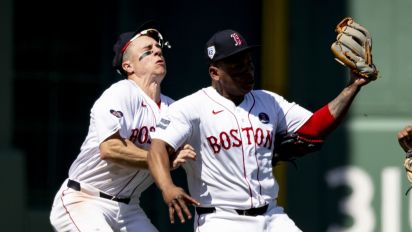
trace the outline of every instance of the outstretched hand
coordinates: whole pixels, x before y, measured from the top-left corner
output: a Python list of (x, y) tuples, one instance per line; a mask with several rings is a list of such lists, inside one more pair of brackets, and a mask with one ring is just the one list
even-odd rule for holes
[(185, 217), (184, 214), (186, 215), (188, 219), (192, 218), (190, 211), (187, 206), (188, 205), (190, 204), (196, 206), (200, 205), (200, 203), (191, 197), (181, 188), (176, 186), (171, 186), (173, 187), (166, 188), (168, 189), (162, 192), (163, 198), (169, 209), (169, 218), (171, 223), (174, 224), (174, 214), (176, 213), (182, 223), (186, 222), (185, 221)]

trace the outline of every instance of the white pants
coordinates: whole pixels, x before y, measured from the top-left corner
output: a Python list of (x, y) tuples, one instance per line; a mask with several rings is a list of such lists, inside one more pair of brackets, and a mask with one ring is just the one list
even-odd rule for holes
[(96, 231), (105, 232), (114, 231), (125, 232), (129, 231), (150, 232), (157, 232), (157, 230), (152, 224), (138, 204), (134, 203), (126, 204), (77, 191), (67, 187), (67, 179), (56, 195), (52, 207), (50, 217), (50, 222), (56, 231)]
[(246, 216), (237, 214), (235, 211), (222, 210), (216, 209), (216, 212), (206, 214), (196, 215), (194, 223), (194, 232), (215, 232), (217, 231), (234, 232), (302, 232), (288, 216), (284, 211), (282, 207), (279, 207), (274, 204), (269, 204), (269, 208), (265, 214), (256, 216)]

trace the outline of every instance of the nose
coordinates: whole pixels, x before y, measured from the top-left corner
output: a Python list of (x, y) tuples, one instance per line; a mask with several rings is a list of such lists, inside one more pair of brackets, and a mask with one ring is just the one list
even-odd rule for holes
[(162, 56), (162, 49), (157, 45), (158, 46), (154, 46), (153, 49), (153, 54), (156, 56)]

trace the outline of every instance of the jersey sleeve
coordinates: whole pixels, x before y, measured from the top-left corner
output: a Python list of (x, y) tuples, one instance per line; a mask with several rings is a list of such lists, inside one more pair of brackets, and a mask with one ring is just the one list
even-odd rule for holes
[(193, 112), (190, 108), (190, 104), (183, 101), (177, 101), (171, 105), (168, 109), (166, 114), (162, 116), (162, 117), (156, 128), (155, 132), (151, 135), (152, 139), (159, 139), (164, 141), (176, 150), (184, 144), (190, 137), (192, 133), (194, 121), (194, 117)]
[(127, 93), (120, 91), (119, 88), (113, 88), (111, 87), (105, 91), (102, 95), (96, 102), (92, 109), (91, 113), (94, 124), (95, 129), (98, 139), (99, 144), (109, 137), (121, 129), (121, 125), (125, 123), (126, 114), (130, 111), (126, 99)]
[(311, 117), (313, 113), (303, 107), (299, 105), (294, 102), (290, 102), (281, 96), (271, 92), (267, 92), (272, 96), (276, 104), (279, 106), (277, 110), (277, 118), (278, 120), (276, 133), (294, 133)]

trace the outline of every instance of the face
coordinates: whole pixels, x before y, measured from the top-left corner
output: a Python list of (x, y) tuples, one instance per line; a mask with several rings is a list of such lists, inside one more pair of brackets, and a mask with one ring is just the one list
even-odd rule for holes
[(138, 76), (148, 76), (153, 77), (161, 81), (166, 74), (166, 65), (160, 45), (153, 38), (146, 36), (141, 36), (132, 41), (132, 42), (126, 50), (123, 56), (123, 61), (122, 66), (125, 71), (129, 73), (133, 73)]
[(217, 71), (217, 76), (214, 78), (212, 77), (216, 85), (220, 88), (221, 94), (227, 97), (242, 97), (246, 94), (252, 90), (255, 82), (254, 75), (254, 65), (251, 56), (249, 52), (243, 52), (230, 57), (216, 63)]

